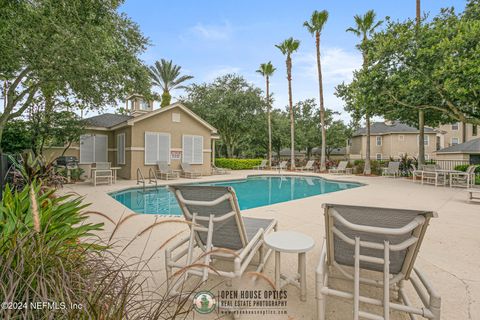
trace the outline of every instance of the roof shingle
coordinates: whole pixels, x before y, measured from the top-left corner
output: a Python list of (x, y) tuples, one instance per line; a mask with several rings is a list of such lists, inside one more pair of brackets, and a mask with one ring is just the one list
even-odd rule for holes
[[(373, 135), (377, 134), (400, 133), (417, 133), (420, 131), (416, 128), (408, 125), (397, 121), (395, 121), (391, 124), (387, 124), (384, 122), (374, 122), (372, 125), (371, 123), (370, 132)], [(353, 136), (358, 136), (366, 134), (366, 128), (359, 128), (354, 132)], [(431, 128), (425, 127), (425, 133), (434, 133), (435, 131)]]
[(453, 145), (451, 146), (437, 151), (437, 153), (465, 153), (469, 154), (473, 153), (477, 154), (480, 153), (480, 138), (476, 138), (476, 139), (471, 140), (464, 143)]
[(88, 118), (85, 119), (85, 121), (88, 125), (96, 127), (100, 127), (109, 128), (119, 124), (133, 118), (133, 116), (127, 115), (116, 114), (108, 113), (107, 113), (99, 115)]

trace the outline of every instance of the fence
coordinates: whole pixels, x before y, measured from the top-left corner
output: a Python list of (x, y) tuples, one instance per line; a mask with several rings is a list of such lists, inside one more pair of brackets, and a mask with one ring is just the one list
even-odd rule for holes
[(450, 170), (454, 170), (457, 165), (468, 165), (470, 164), (469, 160), (435, 160), (435, 163), (439, 165), (442, 169)]

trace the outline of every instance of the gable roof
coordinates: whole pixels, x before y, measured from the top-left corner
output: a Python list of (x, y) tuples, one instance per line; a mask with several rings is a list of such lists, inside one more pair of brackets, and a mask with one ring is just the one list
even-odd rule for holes
[[(374, 122), (370, 127), (370, 131), (371, 135), (378, 135), (396, 133), (417, 133), (420, 131), (416, 128), (408, 125), (397, 121), (395, 121), (390, 124), (386, 124), (385, 122)], [(364, 127), (356, 130), (353, 134), (353, 136), (359, 136), (366, 135), (366, 128)], [(425, 127), (425, 133), (435, 133), (435, 131), (431, 128)]]
[(109, 128), (119, 124), (133, 118), (133, 116), (128, 115), (114, 114), (110, 113), (107, 113), (103, 114), (84, 119), (87, 125), (95, 127)]
[(480, 138), (478, 138), (459, 144), (453, 145), (451, 146), (437, 151), (437, 153), (455, 153), (480, 154)]
[(87, 124), (93, 127), (97, 127), (111, 129), (117, 129), (127, 125), (134, 125), (134, 123), (144, 120), (175, 108), (179, 108), (181, 109), (207, 128), (213, 133), (217, 133), (217, 129), (212, 126), (192, 111), (180, 103), (173, 103), (171, 105), (157, 109), (153, 111), (135, 117), (128, 115), (121, 115), (108, 113), (100, 115), (85, 119)]

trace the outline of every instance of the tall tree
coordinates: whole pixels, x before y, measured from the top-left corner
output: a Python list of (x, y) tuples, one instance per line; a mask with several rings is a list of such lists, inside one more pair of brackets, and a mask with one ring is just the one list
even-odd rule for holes
[(305, 21), (304, 25), (311, 34), (315, 36), (318, 78), (319, 88), (320, 114), (321, 133), (322, 131), (321, 140), (321, 152), (320, 167), (320, 171), (326, 170), (325, 160), (326, 158), (326, 140), (325, 117), (325, 112), (323, 90), (323, 84), (321, 64), (320, 43), (320, 39), (321, 33), (328, 18), (328, 12), (325, 10), (319, 12), (315, 10), (312, 15), (310, 21)]
[(290, 126), (290, 130), (291, 138), (290, 136), (291, 144), (290, 146), (291, 150), (291, 170), (295, 170), (295, 133), (294, 120), (293, 103), (291, 81), (292, 83), (292, 73), (291, 75), (292, 67), (292, 63), (291, 54), (299, 49), (300, 41), (292, 38), (294, 37), (290, 37), (279, 44), (275, 45), (286, 57), (286, 64), (287, 74), (288, 88), (289, 104)]
[(171, 102), (171, 96), (170, 91), (176, 89), (183, 89), (187, 88), (181, 84), (193, 78), (193, 76), (187, 75), (180, 75), (181, 70), (181, 66), (176, 65), (170, 60), (161, 59), (161, 60), (155, 62), (154, 66), (150, 66), (149, 70), (153, 85), (160, 87), (163, 91), (161, 98), (161, 107), (168, 106)]
[[(363, 59), (363, 68), (366, 68), (368, 62), (367, 59), (367, 54), (366, 50), (369, 37), (374, 33), (375, 29), (381, 25), (382, 21), (375, 21), (376, 15), (373, 10), (368, 10), (363, 16), (359, 15), (354, 16), (355, 23), (355, 27), (351, 27), (347, 29), (347, 32), (351, 32), (357, 36), (361, 38), (361, 42), (359, 46), (358, 46), (362, 53)], [(367, 133), (366, 142), (366, 157), (365, 161), (364, 174), (368, 175), (371, 174), (370, 153), (370, 118), (371, 116), (368, 110), (367, 106), (364, 106), (366, 111), (364, 115), (365, 116)]]
[(266, 102), (267, 106), (268, 138), (268, 161), (270, 168), (272, 164), (272, 140), (271, 117), (271, 106), (269, 86), (269, 80), (271, 76), (272, 76), (276, 69), (270, 62), (266, 63), (262, 63), (259, 68), (256, 72), (260, 73), (265, 79), (266, 83)]
[(3, 1), (0, 10), (0, 78), (5, 88), (5, 107), (0, 117), (0, 140), (6, 123), (12, 119), (21, 116), (34, 102), (38, 97), (47, 94), (45, 102), (50, 109), (52, 101), (60, 99), (72, 101), (78, 106), (97, 109), (114, 103), (131, 92), (148, 93), (149, 88), (148, 73), (138, 56), (145, 50), (148, 41), (141, 33), (137, 25), (125, 15), (118, 11), (122, 1), (85, 1), (49, 0), (35, 0), (31, 1)]
[(238, 149), (249, 136), (252, 124), (257, 122), (258, 115), (262, 115), (265, 109), (265, 100), (262, 95), (262, 90), (248, 83), (243, 77), (232, 74), (229, 74), (216, 78), (212, 83), (194, 84), (186, 88), (186, 97), (181, 98), (183, 102), (196, 113), (219, 130), (221, 145), (225, 146), (228, 157), (232, 157), (237, 154)]

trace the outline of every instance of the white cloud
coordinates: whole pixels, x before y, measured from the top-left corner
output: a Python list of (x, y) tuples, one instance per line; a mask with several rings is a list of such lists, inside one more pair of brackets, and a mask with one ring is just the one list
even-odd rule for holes
[(224, 23), (220, 25), (211, 25), (200, 23), (198, 23), (190, 29), (191, 32), (200, 38), (208, 40), (228, 40), (232, 33), (232, 27), (229, 21), (224, 21)]
[[(351, 81), (353, 75), (353, 71), (361, 67), (362, 60), (361, 55), (357, 52), (348, 52), (343, 49), (334, 47), (332, 48), (326, 48), (321, 51), (321, 60), (323, 77), (324, 83), (338, 84), (344, 81), (346, 82)], [(301, 53), (294, 57), (293, 58), (293, 63), (297, 65), (301, 72), (301, 76), (317, 78), (317, 68), (316, 55), (313, 51), (306, 53)]]
[(229, 66), (216, 66), (216, 67), (209, 68), (211, 69), (205, 74), (204, 79), (204, 81), (208, 82), (212, 81), (218, 77), (221, 76), (232, 73), (239, 73), (241, 69), (239, 67)]

